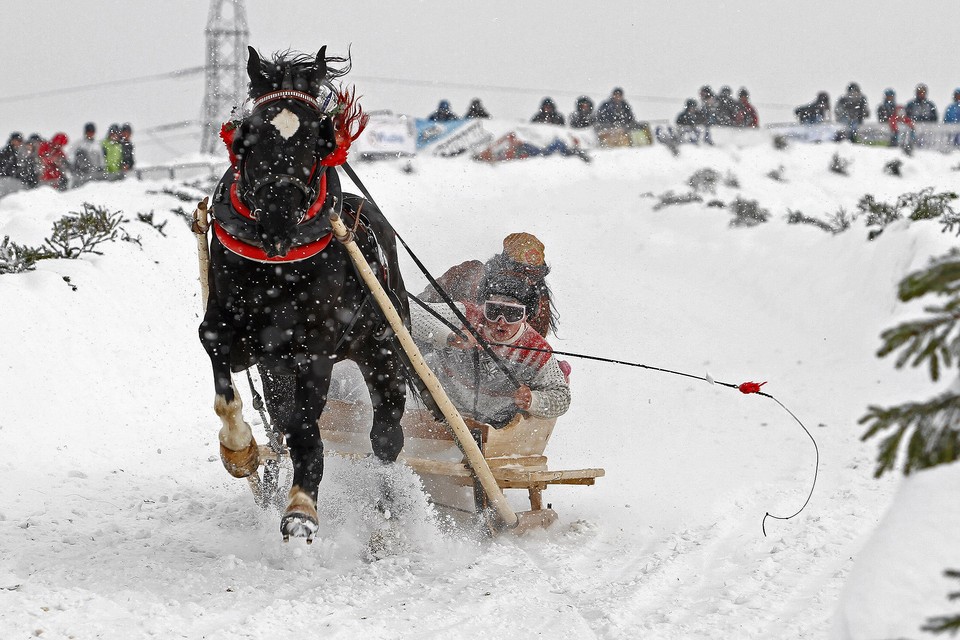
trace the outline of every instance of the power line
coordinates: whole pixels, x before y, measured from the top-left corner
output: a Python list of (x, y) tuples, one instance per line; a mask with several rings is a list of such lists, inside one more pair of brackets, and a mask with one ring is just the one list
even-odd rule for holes
[[(355, 79), (369, 82), (405, 86), (415, 86), (445, 89), (465, 89), (481, 91), (488, 91), (545, 96), (577, 96), (589, 94), (604, 94), (606, 91), (573, 91), (567, 90), (480, 84), (434, 81), (405, 78), (362, 75), (350, 76)], [(686, 99), (676, 97), (630, 94), (630, 101), (669, 104), (682, 104)], [(756, 103), (756, 106), (767, 108), (792, 108), (796, 105), (790, 105), (778, 103)]]
[(0, 103), (7, 103), (47, 97), (60, 96), (70, 93), (77, 93), (110, 86), (137, 84), (166, 79), (179, 79), (203, 73), (205, 69), (203, 66), (182, 69), (164, 73), (125, 79), (120, 79), (43, 91), (20, 95), (0, 97)]

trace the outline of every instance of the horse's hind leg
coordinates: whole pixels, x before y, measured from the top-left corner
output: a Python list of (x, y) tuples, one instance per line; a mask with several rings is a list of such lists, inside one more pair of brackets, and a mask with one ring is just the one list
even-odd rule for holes
[(234, 333), (228, 325), (219, 321), (217, 311), (211, 307), (199, 329), (200, 339), (211, 360), (213, 370), (216, 396), (214, 403), (214, 408), (223, 425), (219, 433), (221, 459), (228, 472), (235, 477), (241, 478), (249, 476), (257, 470), (259, 462), (259, 452), (250, 427), (242, 418), (242, 402), (233, 385), (229, 362), (229, 355)]
[(370, 435), (372, 449), (377, 458), (384, 462), (395, 462), (401, 451), (405, 440), (400, 421), (404, 412), (406, 400), (406, 382), (400, 360), (393, 351), (394, 343), (387, 341), (372, 344), (372, 354), (366, 357), (359, 357), (355, 359), (365, 379), (370, 395), (373, 411), (373, 422)]

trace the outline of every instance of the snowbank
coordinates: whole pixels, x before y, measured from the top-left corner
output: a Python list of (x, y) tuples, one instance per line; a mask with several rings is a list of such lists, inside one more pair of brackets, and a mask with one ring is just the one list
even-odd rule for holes
[[(280, 543), (277, 514), (257, 510), (242, 483), (226, 476), (218, 460), (209, 365), (195, 336), (200, 312), (194, 239), (172, 209), (186, 204), (160, 191), (173, 182), (94, 184), (62, 194), (46, 190), (14, 194), (0, 201), (0, 235), (36, 245), (56, 219), (85, 201), (168, 220), (165, 237), (141, 222), (124, 225), (141, 243), (118, 242), (78, 261), (46, 261), (33, 273), (0, 276), (0, 390), (0, 444), (6, 459), (0, 480), (0, 637), (89, 638), (275, 638), (306, 631), (327, 637), (608, 638), (808, 637), (865, 638), (891, 633), (915, 636), (927, 615), (950, 612), (942, 570), (960, 563), (942, 536), (957, 524), (933, 517), (956, 497), (957, 471), (951, 468), (922, 473), (908, 481), (872, 478), (875, 443), (860, 443), (858, 420), (869, 403), (890, 404), (936, 392), (922, 371), (899, 372), (874, 356), (880, 330), (918, 309), (897, 304), (894, 287), (901, 277), (954, 243), (935, 223), (896, 223), (870, 243), (861, 222), (838, 236), (784, 221), (788, 208), (822, 218), (870, 193), (883, 200), (931, 185), (941, 191), (955, 185), (954, 157), (922, 153), (905, 161), (902, 179), (882, 172), (891, 150), (829, 145), (793, 146), (781, 152), (766, 146), (683, 149), (677, 159), (660, 147), (597, 152), (593, 163), (551, 157), (493, 167), (464, 159), (416, 158), (412, 173), (389, 161), (356, 167), (382, 208), (435, 273), (466, 258), (487, 258), (510, 231), (529, 230), (544, 240), (561, 321), (555, 348), (617, 358), (737, 383), (754, 379), (801, 418), (820, 446), (819, 484), (808, 509), (791, 521), (767, 521), (768, 538), (760, 533), (763, 514), (790, 515), (804, 502), (814, 472), (814, 449), (804, 432), (773, 402), (688, 378), (573, 359), (573, 407), (559, 422), (547, 451), (553, 468), (603, 466), (608, 474), (594, 487), (552, 487), (545, 496), (562, 517), (556, 529), (525, 539), (482, 540), (444, 521), (423, 501), (409, 472), (398, 470), (409, 497), (408, 551), (371, 564), (361, 551), (369, 530), (371, 470), (334, 458), (321, 489), (322, 538), (311, 547)], [(700, 203), (654, 209), (660, 193), (686, 191), (689, 175), (706, 166), (736, 177)], [(730, 228), (731, 213), (705, 202), (756, 199), (772, 219), (754, 228)], [(835, 151), (853, 161), (849, 177), (827, 172)], [(405, 276), (412, 291), (426, 284), (405, 258)], [(782, 165), (785, 183), (766, 177)]]

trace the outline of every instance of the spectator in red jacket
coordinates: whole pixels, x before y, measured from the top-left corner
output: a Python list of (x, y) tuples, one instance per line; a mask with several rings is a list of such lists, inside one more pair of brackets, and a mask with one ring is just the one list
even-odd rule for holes
[(66, 173), (67, 169), (67, 160), (63, 149), (69, 140), (63, 132), (58, 132), (48, 141), (42, 142), (39, 147), (40, 171), (40, 182), (54, 187), (59, 190), (67, 189), (68, 181)]
[(758, 114), (755, 108), (750, 102), (749, 97), (749, 93), (746, 88), (741, 88), (738, 93), (739, 102), (738, 102), (735, 121), (738, 127), (751, 128), (759, 128), (759, 119)]

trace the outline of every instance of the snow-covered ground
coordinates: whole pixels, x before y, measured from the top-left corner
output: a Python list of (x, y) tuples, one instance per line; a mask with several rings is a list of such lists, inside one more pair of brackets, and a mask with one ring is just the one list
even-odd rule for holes
[[(662, 147), (594, 153), (594, 163), (552, 157), (490, 167), (463, 159), (416, 159), (409, 174), (397, 162), (357, 166), (392, 221), (435, 273), (466, 258), (486, 259), (510, 231), (530, 231), (544, 240), (560, 317), (556, 349), (611, 357), (733, 382), (757, 381), (801, 419), (820, 445), (819, 481), (809, 507), (793, 520), (760, 522), (766, 512), (788, 516), (802, 505), (814, 476), (815, 452), (808, 436), (776, 402), (688, 378), (573, 359), (573, 406), (559, 422), (547, 451), (553, 468), (605, 467), (606, 475), (593, 487), (553, 487), (544, 495), (562, 517), (555, 528), (523, 538), (482, 539), (435, 516), (417, 490), (414, 475), (397, 469), (411, 506), (404, 518), (408, 549), (372, 563), (362, 551), (373, 526), (370, 468), (333, 458), (321, 489), (321, 536), (313, 546), (280, 542), (277, 514), (256, 508), (244, 483), (228, 477), (219, 463), (210, 366), (195, 336), (200, 310), (194, 238), (170, 210), (185, 203), (156, 191), (176, 183), (93, 184), (62, 194), (44, 189), (0, 200), (0, 237), (38, 244), (55, 219), (87, 202), (170, 220), (164, 237), (142, 222), (124, 224), (142, 243), (115, 242), (100, 257), (42, 262), (34, 273), (0, 276), (0, 638), (532, 638), (916, 638), (926, 617), (951, 612), (943, 569), (960, 565), (957, 465), (902, 478), (872, 479), (876, 442), (859, 442), (866, 406), (928, 397), (937, 391), (922, 371), (899, 371), (875, 357), (880, 330), (919, 311), (896, 302), (895, 286), (902, 277), (956, 242), (933, 222), (896, 223), (871, 243), (861, 220), (840, 236), (784, 221), (788, 207), (821, 219), (871, 193), (882, 200), (925, 187), (955, 188), (957, 158), (925, 152), (905, 161), (902, 179), (882, 173), (891, 150), (831, 146), (685, 148), (678, 159)], [(754, 198), (773, 215), (769, 224), (731, 229), (729, 211), (697, 203), (654, 210), (655, 194), (684, 191), (691, 173), (706, 166), (736, 175), (740, 187), (718, 186), (717, 199)], [(826, 170), (836, 150), (853, 161), (849, 177)], [(408, 285), (418, 291), (424, 282), (406, 260)], [(765, 176), (782, 165), (786, 183)]]

